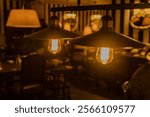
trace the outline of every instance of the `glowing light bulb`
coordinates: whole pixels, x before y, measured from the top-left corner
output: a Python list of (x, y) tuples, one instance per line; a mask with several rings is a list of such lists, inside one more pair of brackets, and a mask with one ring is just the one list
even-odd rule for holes
[(61, 40), (57, 39), (50, 39), (48, 44), (48, 48), (49, 52), (54, 53), (52, 54), (57, 54), (61, 51), (62, 47), (61, 44)]
[(98, 48), (96, 54), (96, 60), (101, 63), (104, 64), (106, 64), (111, 63), (114, 57), (114, 55), (113, 48), (101, 47), (102, 48)]

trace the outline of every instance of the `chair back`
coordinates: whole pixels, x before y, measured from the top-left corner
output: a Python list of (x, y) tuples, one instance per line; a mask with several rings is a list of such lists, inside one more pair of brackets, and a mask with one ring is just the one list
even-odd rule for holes
[(45, 68), (45, 60), (43, 56), (38, 54), (33, 54), (35, 55), (30, 55), (26, 57), (22, 58), (22, 60), (21, 79), (22, 85), (31, 85), (40, 83), (44, 82), (41, 80), (43, 80)]

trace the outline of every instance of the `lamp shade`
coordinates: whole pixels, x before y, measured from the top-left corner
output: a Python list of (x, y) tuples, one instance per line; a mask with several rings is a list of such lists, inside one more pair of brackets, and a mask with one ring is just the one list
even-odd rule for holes
[(24, 28), (37, 28), (41, 27), (39, 19), (37, 14), (35, 10), (27, 9), (12, 9), (9, 14), (6, 25), (8, 27)]
[(27, 35), (24, 37), (27, 38), (38, 40), (42, 40), (57, 39), (66, 39), (78, 37), (79, 35), (73, 32), (65, 30), (61, 28), (60, 29), (59, 22), (58, 24), (59, 19), (58, 17), (54, 15), (55, 16), (53, 16), (50, 18), (51, 20), (49, 27), (40, 31), (32, 33), (33, 34)]
[(140, 48), (145, 46), (146, 45), (132, 38), (116, 32), (111, 27), (107, 26), (105, 26), (109, 24), (108, 20), (110, 20), (109, 16), (103, 16), (102, 21), (102, 25), (103, 25), (101, 29), (98, 31), (94, 33), (87, 35), (79, 37), (73, 40), (71, 40), (69, 41), (73, 44), (85, 46), (98, 47), (103, 47), (120, 48), (120, 47), (127, 48), (132, 47), (136, 48)]
[(35, 32), (29, 35), (25, 35), (25, 38), (29, 38), (37, 40), (42, 40), (57, 39), (65, 39), (74, 38), (80, 35), (77, 34), (66, 30), (59, 28), (61, 27), (55, 27), (51, 26), (45, 29), (37, 32)]

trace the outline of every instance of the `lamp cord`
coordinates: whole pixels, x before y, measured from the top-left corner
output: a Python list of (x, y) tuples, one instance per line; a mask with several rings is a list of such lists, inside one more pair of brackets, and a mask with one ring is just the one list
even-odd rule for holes
[(23, 10), (24, 9), (25, 1), (26, 0), (21, 0), (21, 5)]
[(77, 0), (77, 5), (80, 6), (81, 0)]

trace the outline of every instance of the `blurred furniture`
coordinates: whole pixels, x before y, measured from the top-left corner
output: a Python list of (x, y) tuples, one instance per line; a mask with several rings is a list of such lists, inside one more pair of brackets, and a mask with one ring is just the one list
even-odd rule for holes
[(124, 94), (124, 98), (125, 100), (130, 99), (130, 81), (125, 81), (122, 85), (123, 92)]
[(24, 99), (38, 99), (42, 96), (43, 90), (43, 82), (45, 66), (45, 60), (43, 56), (38, 54), (34, 54), (32, 55), (26, 56), (22, 58), (21, 71), (19, 77), (19, 81), (13, 83), (13, 84), (10, 89), (10, 90), (13, 95), (14, 96), (18, 95), (19, 96), (14, 98), (17, 99), (15, 98)]
[(49, 90), (51, 91), (48, 91), (53, 93), (50, 95), (49, 96), (50, 98), (55, 99), (71, 99), (70, 90), (70, 84), (66, 81), (69, 77), (70, 78), (72, 70), (72, 67), (70, 66), (62, 65), (58, 65), (60, 66), (52, 67), (46, 70), (46, 85)]
[(0, 65), (0, 97), (1, 99), (5, 99), (8, 94), (9, 90), (9, 86), (11, 83), (11, 81), (13, 77), (14, 76), (20, 73), (21, 68), (20, 67), (18, 64), (11, 62), (13, 61), (8, 62), (10, 61), (6, 62), (1, 62)]
[(86, 59), (83, 61), (85, 62), (82, 67), (84, 67), (83, 68), (78, 76), (79, 77), (77, 81), (76, 79), (76, 84), (74, 85), (78, 86), (87, 91), (93, 92), (96, 94), (102, 95), (111, 99), (122, 99), (123, 97), (124, 91), (123, 93), (122, 87), (123, 83), (130, 80), (133, 74), (136, 70), (138, 68), (147, 61), (145, 58), (136, 57), (124, 55), (116, 55), (114, 60), (112, 63), (105, 66), (98, 63), (95, 59), (91, 59), (90, 56)]
[(3, 75), (7, 75), (7, 73), (9, 73), (12, 74), (10, 73), (14, 74), (16, 72), (20, 72), (21, 68), (18, 64), (14, 63), (5, 62), (1, 62), (1, 64), (0, 75), (5, 74)]
[(79, 73), (84, 65), (84, 60), (85, 56), (84, 53), (84, 49), (72, 48), (71, 47), (70, 54), (70, 60), (72, 67), (73, 65), (74, 76), (80, 75), (79, 74)]

